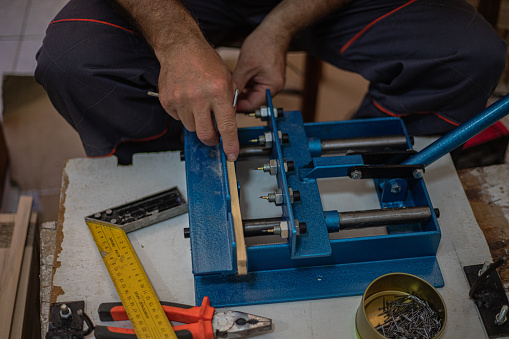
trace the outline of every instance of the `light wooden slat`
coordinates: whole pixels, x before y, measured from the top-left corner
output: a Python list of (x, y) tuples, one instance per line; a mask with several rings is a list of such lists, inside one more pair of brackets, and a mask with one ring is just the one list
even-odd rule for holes
[[(5, 264), (6, 257), (9, 251), (9, 247), (4, 247), (0, 248), (0, 277), (4, 276), (3, 275), (3, 268)], [(0, 214), (0, 224), (14, 224), (15, 216), (16, 214), (12, 213), (6, 214), (8, 213), (2, 213), (4, 214)], [(2, 286), (1, 285), (0, 288), (0, 292), (2, 288)]]
[(13, 316), (18, 284), (18, 280), (20, 276), (22, 260), (25, 249), (26, 238), (31, 214), (32, 203), (33, 199), (29, 196), (21, 196), (19, 202), (14, 224), (14, 228), (10, 247), (5, 262), (1, 278), (0, 303), (0, 338), (9, 338), (11, 324)]
[(239, 275), (247, 275), (247, 257), (245, 241), (241, 214), (239, 200), (236, 175), (235, 166), (234, 162), (227, 161), (227, 166), (228, 180), (231, 199), (231, 209), (234, 227), (234, 232), (236, 245), (237, 263), (237, 269)]
[(25, 320), (25, 310), (27, 303), (28, 291), (30, 279), (30, 275), (32, 264), (34, 245), (36, 234), (37, 213), (32, 213), (30, 221), (29, 232), (34, 233), (31, 237), (29, 234), (30, 242), (26, 244), (23, 257), (21, 272), (20, 274), (13, 317), (11, 327), (10, 339), (18, 339), (22, 338), (23, 331), (23, 327)]

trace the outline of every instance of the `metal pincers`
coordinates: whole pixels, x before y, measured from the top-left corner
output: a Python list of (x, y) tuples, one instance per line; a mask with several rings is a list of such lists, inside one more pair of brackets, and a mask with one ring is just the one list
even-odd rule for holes
[(215, 335), (216, 333), (216, 338), (242, 338), (252, 334), (261, 334), (272, 330), (272, 321), (271, 319), (242, 312), (236, 311), (226, 311), (224, 312), (216, 312), (212, 320), (212, 324)]

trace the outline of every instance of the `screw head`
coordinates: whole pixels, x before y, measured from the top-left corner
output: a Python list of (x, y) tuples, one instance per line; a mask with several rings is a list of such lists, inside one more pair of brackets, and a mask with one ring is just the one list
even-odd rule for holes
[(391, 185), (391, 193), (395, 194), (399, 194), (402, 190), (401, 184), (400, 186), (398, 183), (395, 183)]
[(62, 304), (60, 307), (60, 317), (63, 319), (69, 319), (71, 317), (72, 313), (71, 309), (65, 304)]
[(421, 169), (417, 169), (413, 171), (413, 176), (415, 179), (419, 179), (423, 177), (423, 175), (424, 171)]
[(480, 276), (489, 268), (490, 264), (490, 262), (486, 261), (485, 261), (481, 269), (479, 270), (478, 275), (479, 276)]
[(507, 305), (503, 305), (500, 311), (496, 316), (495, 323), (497, 325), (503, 325), (507, 320), (507, 315), (509, 308), (509, 306)]
[(362, 178), (362, 172), (359, 170), (355, 170), (350, 173), (350, 177), (355, 180), (358, 180)]

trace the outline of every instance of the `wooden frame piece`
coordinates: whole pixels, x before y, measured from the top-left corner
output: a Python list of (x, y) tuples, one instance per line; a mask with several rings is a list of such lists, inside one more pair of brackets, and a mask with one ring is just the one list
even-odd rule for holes
[[(29, 229), (27, 237), (27, 243), (24, 249), (24, 253), (17, 291), (13, 318), (12, 320), (10, 338), (13, 339), (23, 338), (25, 321), (32, 321), (35, 319), (25, 319), (29, 315), (27, 311), (28, 305), (29, 303), (33, 303), (33, 299), (29, 299), (29, 292), (33, 293), (33, 286), (31, 291), (31, 286), (30, 275), (34, 265), (39, 265), (39, 261), (34, 263), (34, 250), (38, 250), (33, 237), (37, 237), (37, 213), (32, 212), (30, 220)], [(35, 292), (39, 293), (39, 288)], [(34, 333), (38, 333), (38, 331), (34, 331)]]
[(239, 200), (235, 167), (235, 163), (233, 162), (227, 161), (227, 169), (228, 179), (231, 201), (231, 211), (233, 220), (237, 259), (237, 269), (239, 275), (247, 275), (247, 257), (243, 226), (240, 208)]
[(13, 233), (9, 250), (5, 253), (4, 264), (0, 276), (1, 281), (0, 288), (0, 338), (10, 338), (11, 324), (13, 319), (18, 287), (18, 283), (21, 272), (24, 253), (27, 236), (31, 215), (33, 199), (31, 196), (21, 196), (19, 200), (18, 209), (15, 216)]

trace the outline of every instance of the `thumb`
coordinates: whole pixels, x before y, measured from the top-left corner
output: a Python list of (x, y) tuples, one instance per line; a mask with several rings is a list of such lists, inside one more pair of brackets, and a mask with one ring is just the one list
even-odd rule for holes
[(247, 68), (242, 66), (240, 60), (232, 74), (232, 78), (235, 83), (238, 86), (236, 87), (239, 91), (239, 93), (242, 93), (251, 76)]

